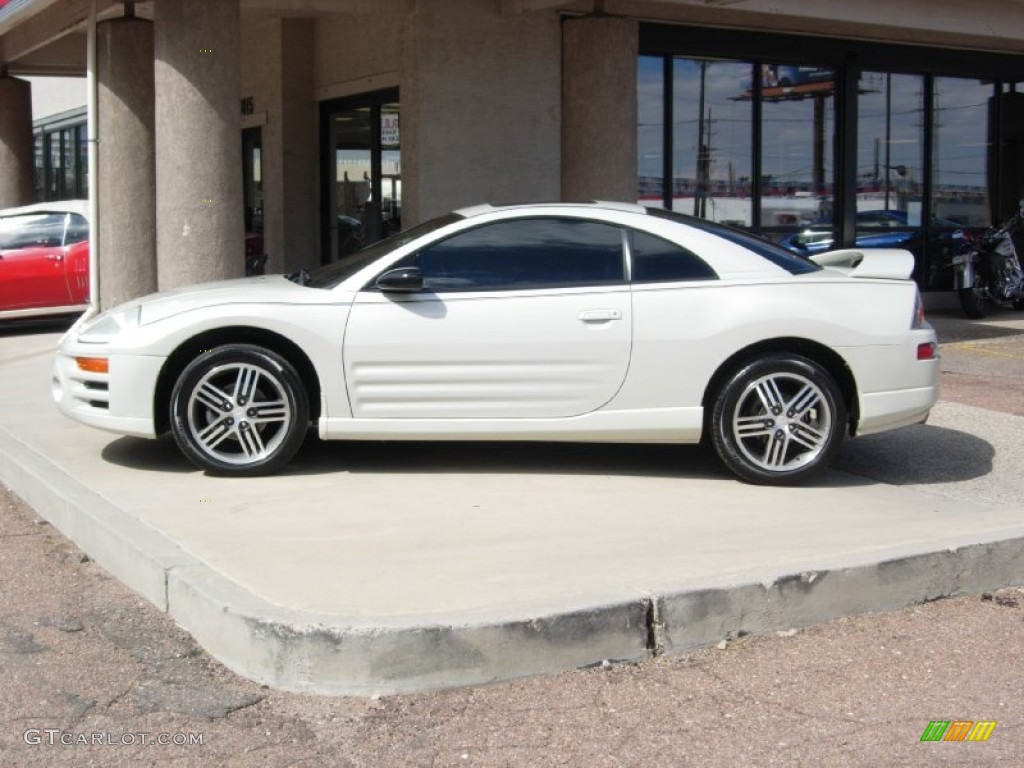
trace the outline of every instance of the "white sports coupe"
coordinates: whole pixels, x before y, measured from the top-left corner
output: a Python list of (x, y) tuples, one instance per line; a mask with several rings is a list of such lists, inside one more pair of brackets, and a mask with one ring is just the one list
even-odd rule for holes
[(208, 473), (247, 476), (276, 472), (290, 462), (314, 422), (324, 440), (515, 440), (694, 443), (707, 436), (723, 462), (740, 478), (755, 483), (795, 483), (827, 465), (844, 436), (877, 432), (924, 421), (937, 398), (938, 360), (935, 332), (925, 321), (908, 251), (891, 249), (833, 251), (807, 259), (746, 233), (679, 214), (627, 204), (562, 204), (472, 207), (431, 220), (316, 271), (225, 281), (147, 296), (75, 325), (61, 341), (53, 372), (52, 393), (62, 412), (84, 423), (121, 434), (155, 437), (169, 429), (186, 457)]

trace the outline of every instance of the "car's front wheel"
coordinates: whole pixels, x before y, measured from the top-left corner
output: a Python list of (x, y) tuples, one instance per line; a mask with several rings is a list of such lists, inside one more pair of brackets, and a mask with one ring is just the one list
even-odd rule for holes
[(773, 354), (746, 363), (733, 371), (719, 391), (714, 403), (711, 420), (712, 442), (723, 463), (733, 472), (746, 481), (763, 484), (788, 484), (802, 480), (827, 466), (845, 434), (847, 417), (843, 398), (833, 378), (823, 367), (811, 360), (797, 355)]
[(301, 378), (289, 362), (275, 352), (258, 346), (239, 344), (216, 348), (198, 356), (180, 374), (172, 391), (170, 409), (172, 433), (182, 452), (200, 468), (214, 474), (244, 476), (268, 474), (279, 470), (289, 462), (304, 440), (309, 422), (308, 397)]

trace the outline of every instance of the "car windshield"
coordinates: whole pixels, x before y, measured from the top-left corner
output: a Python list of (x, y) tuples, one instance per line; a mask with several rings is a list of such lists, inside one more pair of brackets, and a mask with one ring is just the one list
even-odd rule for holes
[(427, 221), (366, 247), (335, 262), (324, 266), (308, 274), (308, 278), (302, 282), (305, 286), (315, 288), (333, 288), (372, 262), (405, 245), (427, 234), (464, 218), (457, 213), (450, 213)]
[(647, 208), (647, 214), (675, 221), (715, 235), (755, 253), (792, 274), (802, 274), (819, 271), (821, 267), (800, 254), (796, 254), (776, 244), (752, 234), (714, 222), (658, 208)]

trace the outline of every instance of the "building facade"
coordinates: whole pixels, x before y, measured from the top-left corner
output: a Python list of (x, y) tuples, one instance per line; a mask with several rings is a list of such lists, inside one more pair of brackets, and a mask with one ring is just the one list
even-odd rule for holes
[(984, 226), (1014, 210), (1024, 190), (1024, 5), (1019, 0), (863, 2), (776, 0), (162, 0), (134, 3), (95, 0), (96, 33), (90, 34), (91, 3), (79, 0), (0, 0), (0, 206), (81, 192), (85, 125), (33, 131), (22, 75), (82, 74), (93, 69), (100, 297), (104, 305), (142, 292), (242, 273), (244, 232), (261, 232), (270, 271), (289, 271), (342, 258), (361, 245), (453, 208), (477, 203), (587, 198), (633, 200), (747, 227), (805, 252), (860, 243), (905, 246), (917, 255), (917, 280), (928, 289), (948, 286), (944, 265), (957, 229)]

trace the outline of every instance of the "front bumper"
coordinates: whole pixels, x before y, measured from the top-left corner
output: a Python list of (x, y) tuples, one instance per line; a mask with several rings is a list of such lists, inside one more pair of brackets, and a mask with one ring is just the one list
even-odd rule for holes
[[(56, 356), (51, 377), (51, 389), (54, 400), (60, 411), (69, 417), (85, 424), (119, 434), (151, 438), (156, 437), (154, 417), (154, 396), (159, 373), (166, 358), (150, 356), (115, 354), (110, 355), (79, 345), (72, 348), (62, 348)], [(109, 372), (97, 373), (80, 370), (75, 360), (75, 356), (106, 357), (109, 361)]]

